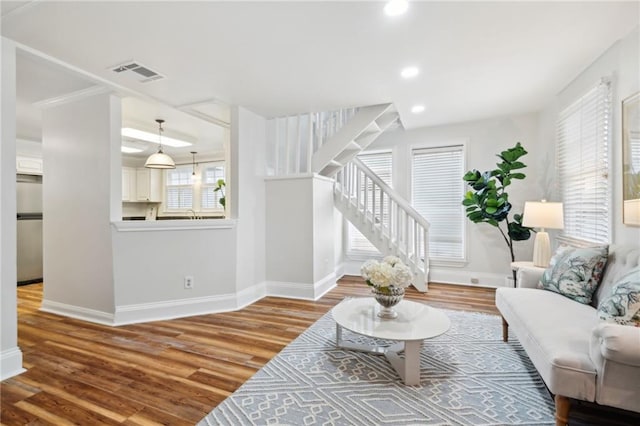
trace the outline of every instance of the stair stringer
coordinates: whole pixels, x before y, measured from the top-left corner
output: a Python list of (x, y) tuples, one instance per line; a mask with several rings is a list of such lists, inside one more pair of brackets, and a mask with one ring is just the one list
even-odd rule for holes
[(312, 163), (312, 171), (324, 176), (331, 177), (337, 173), (360, 152), (365, 149), (381, 134), (400, 118), (392, 103), (360, 107), (356, 114), (325, 143), (313, 154)]

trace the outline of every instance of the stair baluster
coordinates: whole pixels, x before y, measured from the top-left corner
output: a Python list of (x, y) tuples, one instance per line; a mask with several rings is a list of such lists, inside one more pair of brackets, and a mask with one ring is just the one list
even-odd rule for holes
[(414, 275), (412, 283), (418, 291), (426, 291), (429, 270), (428, 249), (428, 234), (429, 224), (408, 202), (400, 197), (361, 161), (355, 158), (337, 174), (334, 189), (335, 205), (352, 224), (384, 255), (395, 255), (408, 265)]

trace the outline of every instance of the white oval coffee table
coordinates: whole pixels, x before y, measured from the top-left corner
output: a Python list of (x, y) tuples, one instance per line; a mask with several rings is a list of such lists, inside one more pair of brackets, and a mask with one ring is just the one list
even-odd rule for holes
[[(384, 355), (407, 385), (420, 385), (420, 352), (423, 341), (443, 334), (450, 328), (450, 320), (442, 311), (421, 303), (403, 300), (393, 308), (399, 313), (396, 319), (382, 319), (377, 316), (381, 306), (372, 298), (346, 298), (332, 309), (332, 316), (336, 323), (336, 347), (380, 355)], [(355, 333), (369, 337), (395, 341), (399, 343), (386, 347), (364, 345), (342, 340), (342, 332), (343, 328)], [(404, 350), (404, 359), (397, 355)]]

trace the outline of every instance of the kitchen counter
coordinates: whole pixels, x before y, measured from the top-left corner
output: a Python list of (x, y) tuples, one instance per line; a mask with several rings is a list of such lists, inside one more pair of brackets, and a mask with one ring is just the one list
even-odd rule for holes
[[(173, 220), (220, 220), (225, 218), (222, 216), (199, 216), (195, 219), (189, 216), (159, 216), (155, 219), (158, 221)], [(143, 216), (126, 216), (121, 219), (124, 221), (143, 221), (147, 219)]]
[(140, 220), (127, 220), (112, 222), (112, 227), (119, 232), (163, 231), (174, 230), (228, 229), (235, 228), (236, 224), (236, 220), (230, 219), (206, 219), (184, 220), (188, 218), (183, 218), (176, 220), (158, 220), (154, 221)]

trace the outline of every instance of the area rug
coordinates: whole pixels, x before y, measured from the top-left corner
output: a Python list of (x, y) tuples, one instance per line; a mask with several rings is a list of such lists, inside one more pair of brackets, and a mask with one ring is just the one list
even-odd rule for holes
[[(507, 344), (501, 339), (501, 320), (498, 316), (445, 310), (452, 323), (450, 330), (442, 336), (425, 341), (421, 354), (421, 385), (405, 386), (385, 357), (335, 348), (335, 324), (330, 312), (315, 323), (202, 420), (199, 425), (534, 425), (554, 425), (554, 405), (541, 379), (514, 335)], [(382, 343), (345, 331), (342, 337), (360, 343)]]

